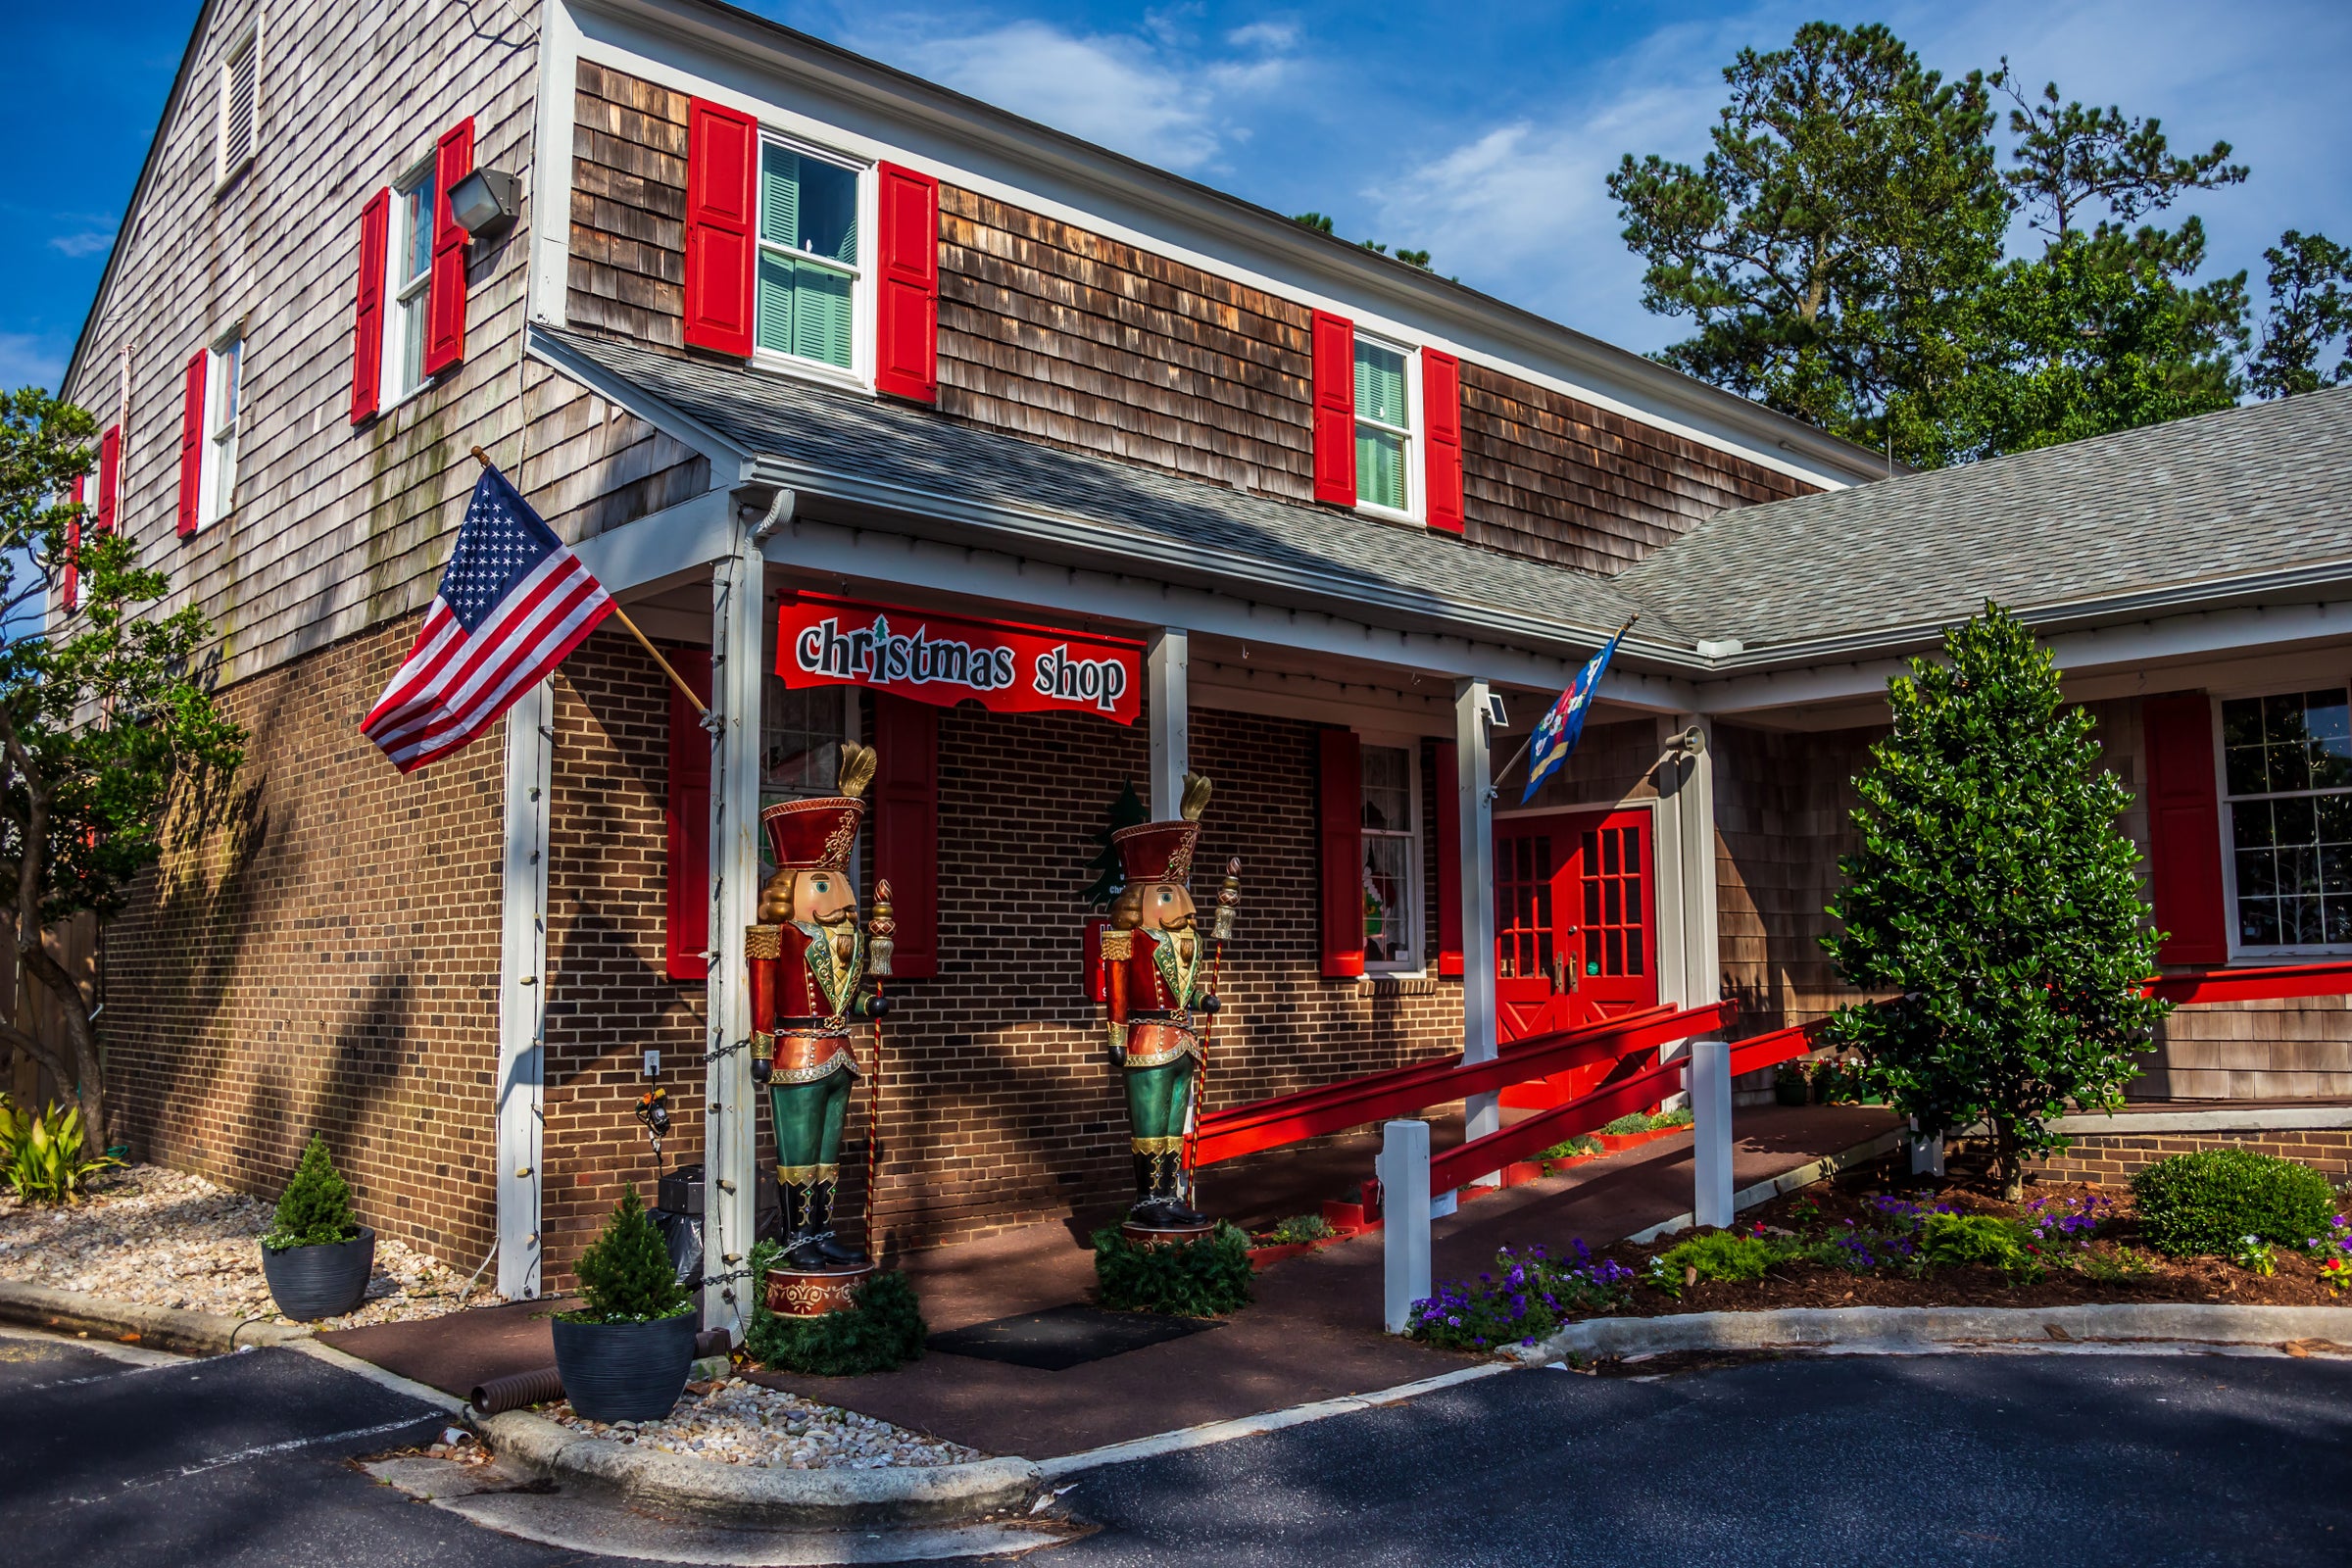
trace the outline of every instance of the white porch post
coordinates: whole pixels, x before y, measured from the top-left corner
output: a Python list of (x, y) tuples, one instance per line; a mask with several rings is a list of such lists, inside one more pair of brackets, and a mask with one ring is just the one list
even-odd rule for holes
[(1383, 1151), (1375, 1159), (1382, 1190), (1384, 1284), (1384, 1320), (1388, 1333), (1402, 1334), (1408, 1327), (1412, 1304), (1431, 1296), (1431, 1257), (1430, 1127), (1424, 1120), (1412, 1119), (1385, 1123)]
[(552, 786), (552, 693), (544, 680), (520, 698), (507, 713), (498, 1074), (496, 1111), (497, 1289), (511, 1299), (536, 1298), (541, 1288), (541, 1155), (543, 1120), (548, 795)]
[(756, 1104), (750, 1067), (749, 996), (743, 961), (743, 933), (757, 913), (759, 779), (757, 763), (760, 733), (763, 561), (758, 548), (745, 539), (713, 567), (712, 711), (718, 721), (712, 760), (710, 857), (711, 908), (707, 996), (710, 1057), (706, 1089), (706, 1290), (703, 1319), (706, 1327), (725, 1327), (740, 1342), (755, 1282), (747, 1273), (757, 1215)]
[[(1661, 934), (1667, 947), (1661, 976), (1661, 1000), (1687, 1007), (1702, 1005), (1719, 998), (1721, 988), (1712, 775), (1713, 761), (1709, 720), (1687, 712), (1660, 723), (1669, 756), (1660, 765), (1662, 804), (1657, 820), (1658, 836), (1656, 888)], [(1663, 1047), (1661, 1059), (1672, 1059), (1690, 1052), (1687, 1042)], [(1692, 755), (1685, 739), (1695, 726), (1701, 748)], [(1669, 1096), (1665, 1103), (1671, 1106), (1686, 1097)]]
[[(1464, 1018), (1463, 1060), (1467, 1064), (1492, 1060), (1497, 1053), (1495, 1010), (1494, 870), (1489, 728), (1490, 686), (1484, 678), (1464, 678), (1455, 682), (1455, 750), (1457, 773)], [(1468, 1098), (1466, 1137), (1474, 1139), (1500, 1129), (1498, 1095), (1489, 1093)], [(1499, 1175), (1483, 1179), (1498, 1183)]]
[(1733, 1217), (1734, 1185), (1729, 1045), (1718, 1038), (1692, 1041), (1687, 1082), (1694, 1121), (1693, 1161), (1694, 1181), (1692, 1222), (1699, 1227), (1729, 1227)]
[(1189, 767), (1189, 632), (1184, 628), (1164, 627), (1151, 634), (1147, 655), (1148, 713), (1151, 766), (1150, 805), (1152, 820), (1174, 820), (1179, 814), (1184, 775)]

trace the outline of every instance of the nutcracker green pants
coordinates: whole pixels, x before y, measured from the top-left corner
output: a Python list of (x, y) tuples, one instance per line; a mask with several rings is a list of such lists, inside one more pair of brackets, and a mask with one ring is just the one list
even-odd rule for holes
[(1139, 1143), (1182, 1138), (1197, 1066), (1194, 1057), (1186, 1055), (1161, 1065), (1126, 1069), (1126, 1087), (1132, 1138)]
[(837, 1166), (855, 1075), (845, 1068), (810, 1083), (769, 1086), (769, 1096), (778, 1165), (786, 1181), (807, 1182), (817, 1169)]

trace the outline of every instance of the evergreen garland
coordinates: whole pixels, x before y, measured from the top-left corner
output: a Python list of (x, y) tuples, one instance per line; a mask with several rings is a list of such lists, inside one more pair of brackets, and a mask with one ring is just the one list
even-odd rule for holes
[(633, 1183), (627, 1186), (598, 1241), (585, 1250), (574, 1270), (586, 1304), (582, 1310), (562, 1314), (565, 1321), (600, 1324), (642, 1322), (672, 1317), (691, 1308), (691, 1296), (677, 1280), (676, 1269), (662, 1234), (645, 1211)]
[(349, 1186), (336, 1170), (323, 1135), (315, 1133), (277, 1204), (270, 1227), (262, 1238), (262, 1245), (274, 1250), (297, 1247), (328, 1245), (356, 1239), (361, 1229), (352, 1206)]
[(753, 1312), (745, 1331), (746, 1353), (769, 1368), (818, 1376), (853, 1376), (891, 1370), (922, 1356), (927, 1331), (914, 1292), (903, 1272), (876, 1273), (856, 1289), (853, 1306), (807, 1319), (776, 1314), (766, 1305), (764, 1284), (767, 1270), (776, 1264), (784, 1249), (771, 1240), (756, 1247), (752, 1255)]
[(1930, 1135), (1988, 1123), (2004, 1191), (2021, 1195), (2024, 1157), (2065, 1144), (2048, 1123), (2071, 1108), (2101, 1110), (2117, 1103), (2168, 1004), (2141, 994), (2141, 981), (2155, 971), (2157, 943), (2135, 875), (2140, 852), (2115, 825), (2132, 796), (2102, 764), (2091, 716), (2062, 701), (2056, 664), (2022, 622), (1990, 603), (1982, 615), (1945, 632), (1942, 662), (1913, 660), (1911, 675), (1888, 682), (1893, 731), (1872, 750), (1872, 766), (1855, 780), (1862, 850), (1839, 860), (1844, 885), (1829, 911), (1843, 929), (1822, 940), (1847, 985), (1893, 1000), (1844, 1008), (1835, 1019), (1831, 1038), (1863, 1054), (1867, 1080)]
[(1195, 1317), (1225, 1316), (1253, 1300), (1248, 1236), (1230, 1223), (1220, 1222), (1212, 1233), (1182, 1243), (1134, 1244), (1114, 1225), (1093, 1234), (1101, 1305), (1115, 1310), (1140, 1310)]

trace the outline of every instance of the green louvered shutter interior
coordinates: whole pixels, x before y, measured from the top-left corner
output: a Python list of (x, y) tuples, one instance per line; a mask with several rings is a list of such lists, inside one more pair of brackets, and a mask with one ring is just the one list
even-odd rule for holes
[[(1355, 410), (1358, 419), (1403, 428), (1409, 421), (1403, 355), (1358, 339), (1354, 359)], [(1360, 421), (1356, 428), (1357, 500), (1401, 511), (1407, 506), (1403, 436)]]
[(763, 248), (772, 244), (856, 265), (858, 248), (856, 172), (770, 143), (761, 148), (760, 231), (763, 246), (758, 273), (757, 343), (762, 348), (847, 368), (851, 366), (854, 281), (850, 273)]

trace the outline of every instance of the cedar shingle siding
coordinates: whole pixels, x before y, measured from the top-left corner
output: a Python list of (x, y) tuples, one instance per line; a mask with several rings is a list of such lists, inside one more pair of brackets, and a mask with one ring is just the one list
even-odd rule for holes
[(569, 322), (675, 350), (683, 345), (684, 222), (688, 102), (686, 95), (582, 61), (575, 94), (569, 272), (565, 310)]

